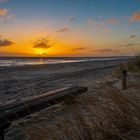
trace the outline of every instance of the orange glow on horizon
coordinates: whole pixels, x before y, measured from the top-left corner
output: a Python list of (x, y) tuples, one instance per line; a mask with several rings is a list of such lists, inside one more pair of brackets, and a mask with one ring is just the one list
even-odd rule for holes
[[(69, 56), (67, 57), (76, 56), (110, 56), (117, 55), (123, 54), (121, 55), (129, 54), (133, 51), (132, 48), (120, 47), (121, 48), (114, 47), (119, 45), (116, 43), (109, 47), (112, 49), (107, 48), (108, 46), (109, 45), (106, 45), (104, 40), (93, 40), (90, 35), (89, 37), (90, 39), (89, 43), (80, 43), (83, 42), (88, 42), (88, 38), (87, 41), (83, 41), (84, 39), (85, 38), (80, 36), (82, 35), (80, 34), (75, 33), (73, 37), (71, 34), (68, 36), (63, 35), (61, 36), (56, 36), (54, 32), (54, 34), (50, 33), (49, 40), (50, 47), (48, 48), (43, 47), (43, 46), (40, 48), (34, 48), (34, 46), (33, 46), (35, 41), (42, 36), (44, 36), (44, 34), (39, 34), (31, 33), (29, 34), (28, 34), (22, 38), (22, 33), (21, 35), (16, 37), (14, 34), (13, 39), (14, 37), (13, 42), (14, 42), (12, 45), (3, 47), (0, 47), (0, 56), (7, 54), (8, 56), (12, 55), (13, 56), (20, 56), (43, 57), (50, 57)], [(135, 46), (137, 47), (136, 50), (140, 51), (140, 50), (139, 46)], [(120, 54), (119, 53), (120, 50)]]

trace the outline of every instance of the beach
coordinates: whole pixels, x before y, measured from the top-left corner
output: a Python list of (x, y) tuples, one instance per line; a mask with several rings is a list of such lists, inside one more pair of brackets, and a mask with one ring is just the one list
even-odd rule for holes
[[(119, 60), (92, 61), (69, 63), (54, 64), (36, 65), (17, 66), (7, 67), (0, 67), (0, 91), (1, 89), (0, 103), (3, 104), (14, 102), (33, 96), (45, 93), (46, 92), (65, 87), (72, 86), (70, 85), (88, 87), (88, 91), (80, 96), (74, 100), (71, 100), (70, 103), (65, 102), (61, 102), (39, 111), (21, 119), (19, 116), (19, 120), (13, 122), (5, 134), (5, 139), (8, 140), (20, 139), (27, 140), (29, 135), (32, 139), (42, 139), (52, 137), (46, 133), (52, 128), (59, 133), (61, 133), (61, 129), (57, 128), (59, 125), (65, 128), (65, 120), (67, 124), (67, 119), (72, 122), (75, 118), (78, 112), (82, 113), (82, 117), (88, 117), (88, 113), (92, 113), (85, 108), (89, 105), (92, 111), (93, 110), (102, 106), (114, 107), (110, 101), (110, 97), (113, 93), (112, 92), (112, 88), (109, 87), (109, 85), (113, 85), (113, 92), (120, 90), (124, 96), (128, 97), (136, 102), (135, 103), (139, 104), (139, 88), (133, 86), (131, 83), (132, 81), (135, 86), (139, 84), (139, 80), (137, 76), (129, 75), (128, 80), (130, 82), (127, 90), (121, 90), (121, 79), (116, 76), (117, 75), (113, 76), (113, 72), (119, 64), (128, 60)], [(101, 113), (107, 112), (101, 109)], [(97, 109), (98, 115), (101, 115)], [(121, 94), (119, 98), (122, 98)], [(114, 105), (117, 106), (118, 103)], [(74, 125), (72, 124), (70, 128)], [(80, 133), (81, 137), (83, 135)], [(104, 118), (102, 121), (104, 122)]]
[(76, 85), (87, 86), (90, 90), (90, 86), (92, 86), (94, 82), (98, 81), (101, 78), (109, 76), (113, 67), (119, 64), (125, 60), (121, 60), (117, 60), (95, 61), (69, 63), (53, 64), (37, 65), (17, 66), (7, 67), (0, 67), (0, 104), (1, 104), (22, 99), (23, 98), (40, 94), (60, 88), (65, 87), (71, 85)]

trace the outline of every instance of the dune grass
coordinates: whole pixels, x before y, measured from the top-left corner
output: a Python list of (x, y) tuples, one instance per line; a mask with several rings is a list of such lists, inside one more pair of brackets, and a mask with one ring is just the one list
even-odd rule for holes
[(70, 115), (63, 115), (59, 118), (55, 118), (51, 123), (43, 122), (26, 123), (18, 126), (23, 129), (27, 136), (31, 140), (140, 140), (140, 109), (139, 102), (134, 101), (131, 97), (126, 96), (120, 91), (112, 86), (107, 85), (101, 89), (97, 89), (95, 92), (101, 96), (97, 97), (93, 94), (87, 95), (80, 98), (68, 105), (67, 109)]
[(140, 77), (140, 55), (137, 55), (135, 56), (130, 60), (126, 62), (121, 64), (115, 68), (114, 73), (115, 71), (115, 74), (119, 76), (121, 73), (121, 69), (122, 67), (126, 69), (127, 71), (133, 73), (137, 73)]
[[(50, 121), (46, 120), (47, 121), (35, 121), (19, 124), (18, 123), (18, 127), (23, 130), (29, 140), (140, 140), (140, 98), (133, 96), (135, 91), (128, 95), (127, 96), (128, 91), (125, 92), (118, 89), (109, 83), (95, 89), (91, 93), (81, 97), (75, 100), (71, 99), (66, 101), (65, 105), (65, 109), (61, 115), (57, 116), (52, 116), (55, 118)], [(140, 73), (140, 55), (127, 62), (122, 65), (130, 72), (135, 73)], [(140, 87), (134, 83), (129, 82), (130, 87), (137, 90), (137, 94), (139, 95)], [(119, 66), (118, 73), (121, 73)]]
[(135, 72), (140, 72), (140, 55), (135, 56), (131, 61), (130, 61), (126, 64), (127, 66), (128, 71)]

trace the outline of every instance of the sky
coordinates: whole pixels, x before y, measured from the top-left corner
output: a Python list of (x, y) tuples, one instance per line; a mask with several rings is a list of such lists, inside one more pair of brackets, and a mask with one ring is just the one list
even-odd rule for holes
[(60, 56), (69, 57), (74, 56), (78, 57), (95, 56), (111, 56), (130, 55), (134, 55), (140, 53), (140, 0), (0, 0), (0, 56), (30, 56), (53, 57)]

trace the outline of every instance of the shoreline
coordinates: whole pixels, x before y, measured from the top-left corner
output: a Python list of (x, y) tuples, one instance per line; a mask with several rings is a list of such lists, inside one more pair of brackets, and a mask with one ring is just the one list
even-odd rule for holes
[[(48, 58), (24, 58), (20, 57), (18, 58), (12, 57), (14, 58), (9, 58), (5, 57), (7, 58), (0, 57), (0, 61), (4, 60), (7, 61), (13, 61), (13, 60), (16, 62), (10, 62), (12, 63), (9, 62), (5, 64), (5, 63), (0, 62), (0, 69), (12, 68), (19, 67), (23, 67), (21, 68), (33, 66), (35, 67), (38, 66), (48, 65), (63, 64), (76, 63), (91, 62), (108, 61), (123, 61), (131, 59), (133, 57), (76, 57), (78, 58), (74, 57), (62, 57), (54, 58), (56, 57)], [(21, 62), (19, 61), (19, 65), (17, 60), (19, 60), (21, 59)], [(33, 62), (35, 61), (33, 60), (39, 60), (37, 61)], [(48, 61), (50, 60), (52, 60), (54, 61)], [(55, 61), (53, 60), (57, 60), (58, 61)]]
[(113, 67), (111, 67), (117, 65), (123, 61), (121, 59), (121, 61), (115, 60), (117, 61), (101, 61), (95, 62), (91, 61), (75, 63), (56, 64), (50, 65), (32, 66), (16, 67), (0, 69), (0, 92), (1, 90), (0, 97), (0, 104), (12, 101), (13, 100), (20, 100), (21, 98), (28, 97), (40, 94), (60, 88), (64, 87), (68, 85), (80, 85), (90, 87), (94, 81), (95, 81), (100, 78), (106, 76), (110, 73)]
[(129, 60), (129, 57), (128, 59), (126, 58), (127, 59), (122, 59), (108, 60), (91, 60), (76, 62), (71, 62), (59, 63), (55, 63), (41, 64), (31, 64), (16, 66), (17, 65), (9, 66), (0, 66), (0, 70), (7, 70), (8, 69), (9, 70), (14, 69), (18, 68), (16, 69), (32, 68), (35, 68), (42, 67), (40, 68), (50, 66), (55, 66), (60, 65), (58, 66), (66, 64), (66, 65), (69, 64), (67, 65), (72, 64), (78, 64), (90, 62), (95, 63), (110, 62), (114, 61), (118, 62), (116, 61), (120, 62)]

